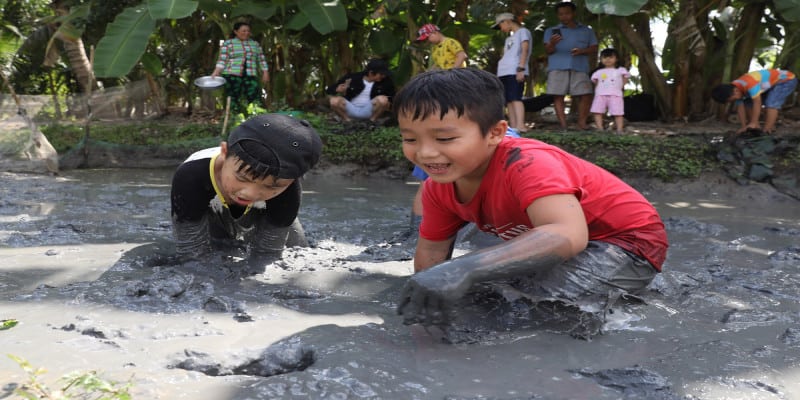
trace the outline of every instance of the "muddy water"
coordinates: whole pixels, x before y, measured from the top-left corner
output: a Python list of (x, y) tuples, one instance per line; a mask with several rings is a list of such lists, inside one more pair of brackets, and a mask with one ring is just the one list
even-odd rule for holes
[[(403, 326), (394, 311), (397, 292), (412, 269), (410, 243), (405, 233), (409, 201), (417, 187), (388, 179), (314, 175), (308, 177), (301, 217), (313, 248), (287, 250), (284, 259), (253, 275), (234, 260), (210, 260), (202, 264), (176, 264), (171, 256), (168, 194), (171, 171), (69, 171), (59, 177), (0, 173), (0, 319), (16, 318), (20, 325), (0, 333), (0, 349), (49, 370), (44, 379), (51, 384), (61, 375), (76, 370), (98, 370), (109, 380), (132, 380), (135, 398), (146, 399), (634, 399), (800, 399), (800, 204), (761, 186), (741, 187), (729, 185), (643, 186), (643, 191), (656, 205), (666, 222), (672, 244), (664, 271), (644, 296), (645, 304), (621, 304), (608, 317), (604, 334), (588, 341), (571, 338), (563, 321), (547, 320), (537, 311), (509, 316), (509, 326), (462, 343), (446, 344), (440, 331)], [(24, 372), (4, 356), (0, 360), (0, 399), (26, 379)], [(465, 240), (459, 243), (457, 255), (480, 245)]]

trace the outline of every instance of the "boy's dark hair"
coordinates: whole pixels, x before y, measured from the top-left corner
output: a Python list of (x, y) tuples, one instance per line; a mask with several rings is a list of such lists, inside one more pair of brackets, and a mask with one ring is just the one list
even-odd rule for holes
[(555, 10), (560, 10), (558, 9), (563, 8), (567, 7), (572, 9), (572, 11), (576, 11), (576, 5), (572, 2), (568, 1), (564, 1), (557, 4), (556, 3)]
[(435, 70), (422, 73), (414, 77), (401, 89), (393, 100), (393, 109), (395, 116), (404, 115), (410, 116), (412, 120), (423, 120), (437, 114), (440, 119), (450, 111), (455, 111), (458, 117), (464, 116), (477, 123), (483, 135), (487, 134), (492, 126), (504, 118), (505, 95), (502, 83), (495, 75), (482, 70), (470, 68), (457, 68), (448, 70)]
[(372, 72), (376, 74), (381, 74), (385, 76), (390, 75), (389, 67), (386, 61), (382, 59), (375, 58), (370, 60), (367, 64), (365, 70), (367, 73)]
[(720, 103), (727, 103), (729, 99), (733, 94), (734, 89), (734, 85), (730, 84), (719, 84), (712, 89), (711, 93), (711, 97), (716, 101)]
[(307, 121), (280, 114), (261, 114), (253, 117), (245, 121), (232, 131), (227, 141), (229, 152), (242, 161), (237, 170), (255, 179), (262, 179), (269, 176), (286, 179), (296, 179), (301, 177), (317, 163), (321, 154), (322, 142), (316, 131)]

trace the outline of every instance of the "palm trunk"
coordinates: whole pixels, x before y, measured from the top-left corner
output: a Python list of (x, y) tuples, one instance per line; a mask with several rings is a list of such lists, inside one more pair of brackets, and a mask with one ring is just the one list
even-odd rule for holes
[(86, 93), (90, 92), (90, 86), (93, 90), (96, 86), (93, 77), (91, 65), (84, 48), (82, 40), (79, 38), (73, 41), (65, 39), (59, 35), (56, 36), (63, 44), (65, 53), (69, 61), (70, 66), (77, 79), (82, 91)]
[(672, 19), (670, 26), (670, 34), (675, 37), (676, 48), (674, 53), (675, 81), (673, 100), (673, 112), (675, 117), (688, 120), (690, 112), (690, 107), (695, 107), (702, 111), (704, 102), (702, 97), (698, 98), (697, 93), (702, 94), (702, 90), (696, 90), (703, 87), (702, 80), (700, 86), (695, 86), (698, 82), (696, 75), (699, 72), (696, 63), (702, 65), (706, 52), (706, 45), (696, 20), (697, 11), (693, 0), (681, 0), (678, 12)]
[(740, 20), (734, 31), (735, 49), (732, 65), (732, 79), (748, 72), (750, 67), (750, 63), (753, 57), (757, 43), (760, 39), (763, 33), (761, 18), (763, 18), (766, 3), (762, 2), (748, 2), (744, 7), (741, 13), (742, 18)]
[(638, 67), (643, 79), (650, 83), (648, 86), (652, 87), (658, 108), (662, 119), (669, 118), (672, 116), (672, 98), (666, 81), (655, 61), (654, 53), (648, 44), (651, 40), (649, 35), (645, 38), (640, 33), (633, 29), (625, 17), (615, 16), (614, 19), (623, 36), (635, 53), (639, 55), (639, 63)]

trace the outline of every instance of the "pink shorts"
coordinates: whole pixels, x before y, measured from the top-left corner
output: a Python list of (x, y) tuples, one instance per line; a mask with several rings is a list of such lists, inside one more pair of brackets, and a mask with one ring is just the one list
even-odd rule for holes
[(624, 102), (622, 97), (609, 95), (595, 95), (589, 112), (597, 114), (605, 114), (607, 110), (611, 116), (624, 116)]

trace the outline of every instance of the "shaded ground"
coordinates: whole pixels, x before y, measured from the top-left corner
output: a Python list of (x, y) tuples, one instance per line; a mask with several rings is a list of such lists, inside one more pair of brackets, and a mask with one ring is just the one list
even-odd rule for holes
[[(0, 173), (0, 183), (6, 191), (0, 202), (0, 319), (16, 318), (20, 325), (0, 333), (0, 349), (47, 368), (50, 381), (69, 371), (95, 369), (112, 379), (133, 381), (135, 398), (292, 399), (800, 399), (800, 283), (797, 272), (800, 261), (800, 203), (761, 183), (740, 186), (722, 174), (706, 175), (696, 181), (676, 184), (648, 181), (631, 181), (657, 206), (667, 226), (671, 245), (664, 271), (644, 296), (645, 304), (625, 304), (614, 309), (605, 326), (606, 334), (586, 342), (566, 335), (569, 321), (542, 309), (487, 308), (487, 326), (511, 326), (515, 329), (482, 331), (472, 342), (446, 344), (441, 333), (402, 325), (394, 312), (398, 290), (411, 272), (411, 247), (405, 233), (408, 206), (416, 186), (385, 178), (353, 176), (354, 168), (329, 166), (307, 177), (301, 216), (314, 247), (288, 250), (285, 259), (254, 275), (229, 260), (211, 260), (203, 264), (177, 264), (172, 261), (168, 210), (169, 170), (69, 170), (58, 176)], [(0, 398), (25, 381), (25, 373), (9, 359), (0, 360)], [(460, 241), (457, 255), (474, 248), (477, 243)]]

